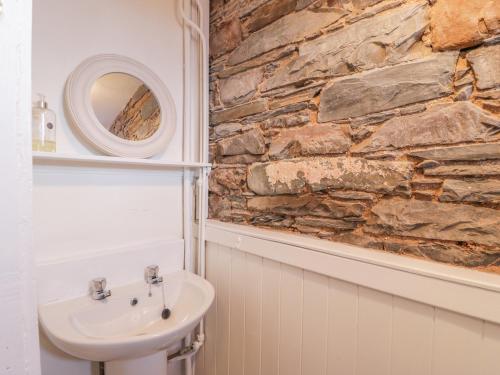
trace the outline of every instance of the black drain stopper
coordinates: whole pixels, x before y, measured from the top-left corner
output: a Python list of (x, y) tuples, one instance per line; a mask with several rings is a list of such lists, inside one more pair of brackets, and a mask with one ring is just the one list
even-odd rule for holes
[(163, 320), (165, 320), (169, 318), (171, 314), (171, 310), (167, 308), (164, 308), (161, 315)]

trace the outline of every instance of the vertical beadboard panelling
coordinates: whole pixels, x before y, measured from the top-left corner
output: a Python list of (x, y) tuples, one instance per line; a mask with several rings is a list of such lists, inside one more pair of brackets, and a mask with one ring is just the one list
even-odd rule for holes
[(231, 249), (223, 246), (219, 246), (218, 253), (218, 261), (216, 266), (217, 282), (217, 293), (216, 297), (217, 305), (216, 332), (216, 375), (229, 375), (229, 337), (230, 315), (230, 303)]
[(385, 375), (390, 374), (391, 352), (392, 328), (392, 297), (393, 296), (360, 286), (359, 290), (358, 323), (358, 344), (356, 360), (356, 375)]
[(356, 285), (209, 242), (207, 248), (207, 278), (216, 288), (216, 301), (206, 318), (206, 345), (198, 360), (197, 372), (201, 375), (459, 375), (500, 375), (500, 326)]
[(434, 325), (434, 307), (397, 297), (394, 297), (393, 301), (392, 356), (392, 375), (431, 375), (433, 329)]
[(436, 309), (434, 333), (433, 375), (465, 375), (480, 374), (481, 362), (480, 349), (482, 342), (482, 331), (484, 322), (480, 320), (440, 309)]
[(327, 375), (355, 375), (356, 363), (358, 312), (358, 288), (356, 285), (339, 280), (330, 278), (329, 283), (328, 310), (328, 337), (327, 346), (328, 352)]
[(482, 367), (481, 375), (496, 375), (500, 374), (500, 326), (486, 322), (483, 327), (483, 342), (482, 346), (480, 362)]
[(231, 252), (231, 276), (229, 288), (230, 292), (230, 305), (229, 350), (229, 375), (243, 375), (244, 371), (244, 364), (245, 342), (244, 337), (245, 333), (244, 329), (245, 317), (245, 300), (244, 296), (245, 286), (245, 280), (243, 276), (245, 272), (245, 254), (239, 251), (233, 249)]
[(328, 278), (319, 274), (306, 271), (304, 271), (303, 302), (303, 329), (302, 352), (302, 375), (312, 374), (317, 375), (326, 375), (327, 361), (327, 347), (328, 305)]
[(280, 307), (279, 303), (280, 297), (280, 264), (274, 261), (267, 259), (263, 259), (263, 277), (262, 300), (262, 320), (261, 333), (262, 341), (261, 362), (261, 375), (278, 375), (279, 349), (279, 345)]
[[(204, 362), (204, 375), (216, 375), (215, 361), (216, 353), (216, 328), (217, 306), (217, 298), (208, 312), (205, 319), (206, 324), (205, 329)], [(207, 243), (206, 266), (206, 275), (207, 279), (213, 286), (215, 290), (216, 296), (218, 295), (217, 277), (218, 253), (218, 245), (209, 242)]]
[(264, 259), (262, 263), (262, 319), (261, 340), (262, 344), (261, 363), (261, 375), (274, 375), (278, 374), (279, 347), (280, 308), (279, 304), (280, 296), (280, 264), (272, 260)]
[(281, 264), (280, 291), (280, 322), (279, 345), (279, 375), (301, 375), (301, 362), (303, 311), (303, 270), (283, 264)]
[(245, 352), (244, 375), (260, 375), (261, 359), (261, 325), (262, 303), (262, 258), (250, 254), (246, 254), (246, 258), (245, 271), (243, 276), (245, 288)]

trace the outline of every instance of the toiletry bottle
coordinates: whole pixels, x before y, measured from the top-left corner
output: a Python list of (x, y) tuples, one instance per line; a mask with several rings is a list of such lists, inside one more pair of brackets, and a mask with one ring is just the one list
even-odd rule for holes
[(39, 101), (36, 102), (32, 110), (32, 147), (33, 151), (54, 152), (56, 151), (56, 117), (53, 111), (49, 109), (46, 101), (43, 95), (39, 94)]

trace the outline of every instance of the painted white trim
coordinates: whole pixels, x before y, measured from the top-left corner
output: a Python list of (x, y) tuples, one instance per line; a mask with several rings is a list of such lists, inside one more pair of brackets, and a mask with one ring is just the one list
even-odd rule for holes
[(494, 275), (466, 269), (349, 245), (322, 240), (294, 234), (220, 222), (210, 220), (207, 224), (207, 241), (215, 243), (290, 265), (394, 295), (500, 324), (500, 277)]
[(34, 254), (32, 230), (33, 219), (32, 210), (31, 119), (32, 2), (29, 0), (1, 1), (0, 28), (0, 80), (1, 84), (0, 99), (0, 118), (2, 133), (0, 140), (0, 169), (2, 173), (0, 185), (0, 206), (2, 211), (0, 217), (0, 298), (2, 302), (0, 306), (0, 374), (33, 375), (40, 375), (40, 350), (38, 334), (36, 296), (36, 285), (34, 267)]
[[(109, 155), (140, 158), (146, 158), (157, 154), (164, 150), (171, 140), (175, 132), (176, 124), (176, 108), (172, 97), (167, 87), (156, 73), (143, 64), (128, 57), (112, 54), (103, 54), (90, 57), (82, 62), (67, 79), (65, 90), (65, 105), (72, 124), (81, 134), (87, 140), (101, 151)], [(139, 141), (132, 141), (120, 138), (109, 132), (105, 127), (101, 125), (91, 105), (91, 90), (96, 80), (104, 75), (115, 72), (124, 73), (135, 77), (143, 82), (154, 94), (159, 104), (161, 111), (161, 117), (159, 129), (149, 138)]]
[(54, 164), (59, 165), (63, 164), (68, 165), (104, 165), (115, 166), (134, 167), (157, 168), (169, 169), (176, 168), (191, 168), (210, 167), (211, 163), (183, 162), (178, 162), (158, 160), (145, 159), (121, 157), (86, 155), (73, 155), (42, 152), (33, 152), (33, 162), (36, 164)]

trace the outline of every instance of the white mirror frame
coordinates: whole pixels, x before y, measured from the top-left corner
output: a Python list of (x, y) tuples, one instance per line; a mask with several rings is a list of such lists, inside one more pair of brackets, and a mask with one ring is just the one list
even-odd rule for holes
[[(82, 62), (67, 79), (65, 91), (65, 102), (67, 113), (71, 118), (71, 122), (83, 137), (100, 150), (109, 155), (138, 158), (147, 158), (162, 152), (171, 140), (175, 132), (176, 124), (176, 113), (173, 99), (164, 83), (154, 72), (144, 65), (130, 58), (113, 54), (104, 54), (91, 57)], [(109, 73), (124, 73), (138, 78), (147, 86), (155, 96), (160, 106), (160, 124), (158, 130), (150, 137), (144, 140), (134, 141), (123, 139), (109, 132), (98, 120), (91, 103), (91, 89), (96, 80)]]

